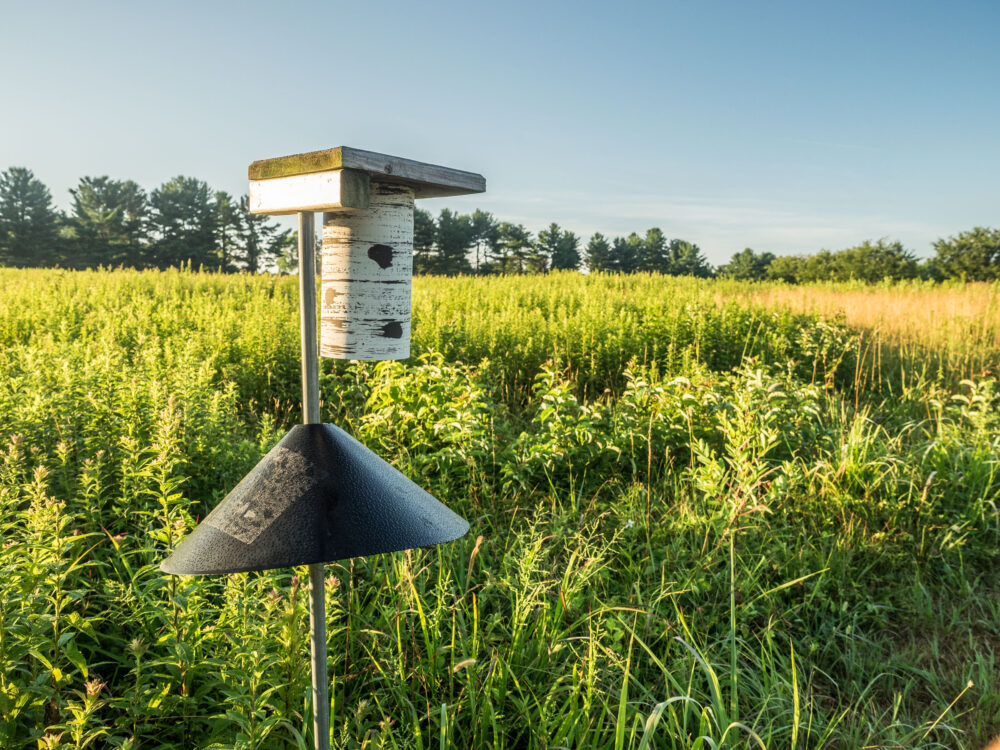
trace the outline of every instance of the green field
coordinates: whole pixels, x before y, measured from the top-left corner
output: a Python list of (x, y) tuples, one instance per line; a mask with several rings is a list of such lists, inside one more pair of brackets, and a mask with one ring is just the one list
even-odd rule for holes
[[(440, 547), (328, 565), (329, 656), (335, 746), (361, 748), (978, 748), (1000, 731), (1000, 343), (999, 286), (803, 287), (802, 300), (787, 288), (641, 275), (626, 277), (566, 273), (524, 278), (417, 278), (414, 290), (413, 360), (403, 363), (322, 362), (323, 419), (342, 426), (472, 522), (468, 536)], [(209, 578), (165, 577), (156, 566), (300, 416), (296, 279), (169, 272), (0, 271), (0, 748), (291, 748), (312, 746), (301, 733), (309, 718), (307, 607), (303, 570)], [(940, 296), (968, 303), (951, 317), (910, 330), (897, 319), (901, 299), (922, 310)], [(840, 298), (868, 309), (835, 309)]]

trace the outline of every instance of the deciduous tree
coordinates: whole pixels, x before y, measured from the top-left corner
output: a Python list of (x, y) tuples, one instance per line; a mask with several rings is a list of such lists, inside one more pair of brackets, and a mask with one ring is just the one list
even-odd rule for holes
[(914, 254), (906, 250), (900, 242), (896, 241), (891, 242), (884, 238), (877, 241), (866, 241), (856, 246), (835, 252), (831, 256), (829, 280), (838, 281), (858, 280), (873, 283), (886, 279), (893, 280), (913, 279), (919, 276), (920, 270), (918, 262)]
[(944, 278), (963, 278), (970, 281), (988, 281), (1000, 279), (1000, 230), (981, 227), (977, 227), (945, 239), (938, 239), (933, 246), (935, 251), (934, 266)]
[(749, 247), (733, 255), (730, 262), (719, 267), (716, 272), (720, 277), (746, 281), (755, 280), (762, 280), (766, 278), (769, 267), (775, 259), (775, 255), (769, 252), (757, 253)]

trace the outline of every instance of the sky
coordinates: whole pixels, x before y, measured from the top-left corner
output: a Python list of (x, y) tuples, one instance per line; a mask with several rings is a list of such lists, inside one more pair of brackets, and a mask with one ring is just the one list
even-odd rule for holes
[(931, 256), (933, 241), (978, 226), (1000, 226), (1000, 3), (895, 1), (779, 2), (474, 2), (238, 2), (68, 2), (0, 0), (0, 168), (30, 167), (64, 210), (80, 177), (103, 175), (134, 180), (150, 190), (176, 175), (194, 176), (236, 196), (247, 192), (246, 167), (254, 160), (345, 145), (482, 173), (488, 181), (485, 195), (422, 201), (424, 209), (484, 210), (537, 231), (553, 221), (587, 239), (596, 230), (612, 237), (659, 226), (667, 236), (695, 241), (714, 265), (746, 247), (782, 254), (835, 250), (882, 237), (900, 241), (919, 256)]

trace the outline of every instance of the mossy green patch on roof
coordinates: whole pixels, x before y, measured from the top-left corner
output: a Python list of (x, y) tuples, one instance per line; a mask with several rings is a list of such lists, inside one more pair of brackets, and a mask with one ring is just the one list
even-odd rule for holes
[(248, 173), (249, 179), (256, 180), (338, 169), (342, 168), (342, 146), (328, 149), (255, 161), (249, 166)]
[(369, 173), (373, 181), (405, 184), (414, 188), (415, 197), (422, 198), (460, 195), (485, 191), (486, 183), (484, 176), (475, 173), (349, 147), (342, 146), (329, 149), (256, 161), (249, 166), (248, 175), (251, 180), (263, 180), (324, 171), (343, 169), (355, 169)]

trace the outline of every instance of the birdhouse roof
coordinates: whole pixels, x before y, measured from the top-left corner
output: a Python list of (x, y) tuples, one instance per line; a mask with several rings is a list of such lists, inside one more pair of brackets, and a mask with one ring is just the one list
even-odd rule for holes
[(344, 146), (328, 149), (256, 161), (249, 166), (248, 175), (250, 180), (263, 180), (339, 170), (356, 170), (368, 173), (373, 181), (406, 185), (413, 187), (416, 198), (444, 197), (484, 192), (486, 188), (485, 178), (480, 174)]

